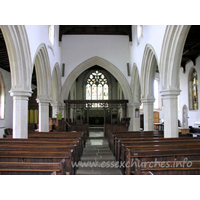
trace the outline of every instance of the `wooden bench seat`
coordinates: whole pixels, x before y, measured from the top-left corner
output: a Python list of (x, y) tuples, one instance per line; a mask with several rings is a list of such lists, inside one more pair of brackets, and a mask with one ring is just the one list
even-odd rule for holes
[(60, 162), (47, 163), (27, 162), (0, 162), (0, 175), (52, 175), (50, 174), (57, 175), (65, 175), (65, 171), (64, 167), (65, 161), (64, 159)]
[[(155, 150), (140, 151), (135, 151), (127, 148), (126, 153), (126, 162), (133, 163), (135, 162), (135, 159), (139, 159), (141, 162), (152, 161), (156, 161), (154, 160), (161, 161), (172, 161), (176, 160), (178, 161), (182, 161), (187, 158), (189, 160), (200, 160), (200, 148), (196, 149), (177, 149), (161, 150), (163, 149)], [(134, 168), (134, 164), (132, 167), (129, 167), (125, 168), (125, 174), (129, 175)]]
[[(75, 131), (69, 132), (36, 132), (32, 131), (34, 132), (29, 132), (28, 134), (28, 138), (35, 138), (44, 139), (48, 138), (55, 139), (76, 139), (78, 137), (82, 138), (84, 146), (85, 146), (85, 145), (87, 134), (85, 131), (79, 132), (73, 132)], [(11, 136), (10, 134), (11, 137), (7, 137), (4, 139), (12, 139), (12, 134)]]
[[(59, 162), (63, 159), (65, 159), (65, 170), (70, 174), (75, 174), (77, 168), (72, 166), (72, 162), (78, 162), (83, 151), (82, 137), (82, 133), (76, 134), (78, 135), (73, 137), (64, 135), (64, 137), (58, 138), (61, 134), (56, 134), (42, 133), (41, 136), (44, 135), (48, 137), (42, 138), (37, 137), (37, 139), (33, 138), (29, 139), (0, 139), (0, 162), (38, 162)], [(58, 136), (54, 140), (54, 135)]]
[(153, 162), (142, 162), (138, 159), (136, 159), (135, 175), (144, 175), (148, 174), (155, 175), (193, 175), (199, 175), (200, 173), (200, 161), (193, 160), (187, 161), (171, 161)]
[(76, 169), (77, 168), (72, 166), (72, 162), (74, 162), (72, 154), (73, 154), (73, 150), (70, 151), (66, 153), (60, 152), (41, 152), (23, 151), (6, 151), (4, 152), (0, 151), (0, 163), (3, 162), (37, 162), (46, 163), (61, 162), (61, 160), (65, 159), (64, 167), (65, 171), (72, 175), (75, 174)]
[(138, 151), (145, 151), (153, 149), (159, 149), (161, 146), (163, 150), (164, 149), (172, 149), (176, 148), (180, 149), (191, 148), (189, 149), (199, 148), (200, 146), (200, 140), (194, 141), (196, 140), (189, 140), (191, 141), (183, 140), (175, 140), (171, 141), (171, 140), (166, 138), (166, 140), (164, 141), (159, 142), (159, 140), (156, 141), (158, 142), (154, 142), (154, 140), (142, 143), (132, 142), (134, 143), (128, 142), (129, 143), (123, 142), (121, 145), (121, 141), (118, 141), (118, 146), (119, 147), (115, 148), (115, 152), (116, 160), (120, 161), (121, 154), (124, 159), (124, 157), (126, 152), (126, 148), (133, 149), (131, 150)]
[(82, 154), (86, 139), (85, 132), (41, 132), (35, 133), (37, 132), (33, 132), (28, 134), (29, 138), (27, 139), (9, 139), (5, 138), (0, 140), (0, 164), (4, 162), (10, 163), (17, 162), (22, 164), (23, 163), (39, 163), (45, 164), (46, 163), (56, 163), (61, 162), (61, 160), (65, 159), (64, 168), (65, 171), (70, 174), (76, 174), (77, 166), (72, 166), (72, 162), (78, 163)]
[(131, 131), (127, 132), (110, 132), (109, 135), (108, 140), (110, 149), (114, 154), (115, 140), (116, 142), (115, 138), (119, 137), (120, 138), (128, 138), (126, 139), (133, 138), (148, 138), (153, 137), (157, 138), (158, 137), (162, 137), (163, 139), (163, 132), (161, 131), (162, 132), (156, 131), (148, 131), (144, 132), (134, 131)]
[[(190, 137), (178, 138), (157, 138), (153, 137), (145, 138), (127, 138), (115, 137), (115, 141), (114, 143), (115, 145), (112, 150), (113, 150), (113, 153), (118, 161), (120, 160), (121, 152), (125, 151), (125, 147), (123, 146), (129, 147), (130, 145), (130, 147), (134, 145), (142, 145), (155, 144), (153, 145), (161, 144), (166, 145), (174, 143), (175, 146), (178, 141), (178, 143), (180, 142), (186, 144), (186, 143), (189, 144), (188, 142), (190, 141), (193, 143), (195, 140), (195, 143), (200, 142), (200, 140), (198, 140), (195, 138)], [(145, 146), (144, 147), (145, 149)]]
[(72, 150), (73, 150), (74, 153), (73, 154), (74, 160), (78, 161), (82, 155), (83, 151), (83, 149), (82, 145), (79, 145), (79, 143), (72, 143), (68, 144), (64, 143), (52, 143), (54, 142), (48, 143), (42, 143), (40, 140), (40, 142), (35, 144), (35, 143), (22, 142), (18, 143), (14, 142), (16, 143), (0, 143), (0, 151), (9, 151), (13, 150), (20, 151), (25, 151), (30, 150), (36, 152), (42, 151), (43, 152), (66, 152)]
[(164, 138), (162, 133), (158, 133), (150, 132), (144, 134), (144, 132), (134, 133), (123, 133), (117, 132), (119, 133), (109, 133), (109, 142), (117, 161), (121, 162), (133, 164), (132, 167), (122, 166), (121, 170), (126, 174), (131, 174), (131, 170), (132, 171), (136, 170), (135, 169), (134, 163), (137, 158), (141, 162), (152, 161), (152, 162), (156, 160), (161, 161), (165, 160), (166, 161), (173, 161), (175, 160), (182, 161), (186, 158), (193, 160), (200, 160), (200, 139), (189, 137), (187, 134), (187, 137), (169, 138)]

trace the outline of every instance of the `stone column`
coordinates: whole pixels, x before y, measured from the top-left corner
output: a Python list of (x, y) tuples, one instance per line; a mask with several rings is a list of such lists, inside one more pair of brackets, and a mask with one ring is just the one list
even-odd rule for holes
[(180, 90), (176, 89), (178, 90), (165, 90), (161, 91), (161, 95), (163, 99), (164, 118), (164, 136), (165, 138), (178, 137), (178, 107), (177, 96), (180, 95)]
[(134, 104), (128, 103), (127, 106), (127, 116), (131, 118), (130, 121), (129, 131), (140, 131), (140, 112), (139, 112), (137, 117), (135, 114), (135, 109), (140, 109), (140, 103), (132, 103)]
[(49, 104), (51, 101), (47, 99), (37, 99), (37, 103), (39, 103), (39, 132), (49, 132)]
[(52, 118), (56, 118), (58, 116), (56, 115), (59, 111), (59, 107), (57, 102), (51, 102), (52, 110)]
[(28, 99), (31, 95), (32, 92), (28, 91), (10, 91), (10, 95), (13, 96), (13, 138), (28, 138)]
[(153, 116), (153, 108), (155, 99), (151, 98), (147, 99), (141, 99), (141, 101), (143, 104), (144, 120), (144, 131), (152, 131), (154, 130), (153, 121), (154, 121)]

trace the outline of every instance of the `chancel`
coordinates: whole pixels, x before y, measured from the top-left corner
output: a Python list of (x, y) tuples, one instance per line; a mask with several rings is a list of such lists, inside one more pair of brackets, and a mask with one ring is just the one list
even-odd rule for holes
[(176, 174), (185, 175), (200, 174), (200, 119), (198, 79), (200, 75), (200, 26), (196, 25), (0, 25), (0, 175), (40, 175), (86, 175), (90, 174), (99, 175), (147, 175), (158, 174), (171, 175)]

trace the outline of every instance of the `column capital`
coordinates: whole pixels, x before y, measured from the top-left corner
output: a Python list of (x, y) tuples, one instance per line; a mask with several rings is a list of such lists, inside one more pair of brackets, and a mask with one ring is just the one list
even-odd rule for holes
[(49, 99), (36, 99), (37, 103), (51, 103), (51, 100)]
[(153, 98), (142, 98), (141, 101), (143, 103), (154, 103), (155, 101), (155, 99)]
[(178, 97), (176, 96), (180, 95), (181, 90), (179, 89), (172, 89), (170, 90), (164, 90), (160, 91), (161, 96), (164, 97), (171, 97), (169, 96), (174, 97)]
[(13, 90), (13, 89), (9, 91), (10, 95), (10, 96), (17, 97), (31, 97), (32, 93), (32, 91), (26, 90)]

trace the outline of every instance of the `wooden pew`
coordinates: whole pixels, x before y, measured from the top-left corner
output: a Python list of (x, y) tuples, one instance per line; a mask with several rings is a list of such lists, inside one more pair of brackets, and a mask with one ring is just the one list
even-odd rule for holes
[(27, 162), (0, 162), (0, 175), (65, 175), (65, 171), (64, 166), (65, 161), (64, 159), (60, 162), (47, 163)]
[[(80, 158), (81, 154), (83, 150), (83, 146), (80, 140), (79, 135), (83, 136), (82, 133), (75, 132), (72, 137), (71, 133), (64, 134), (60, 133), (52, 134), (48, 132), (46, 133), (39, 133), (40, 137), (37, 136), (30, 139), (4, 139), (0, 140), (0, 151), (4, 153), (4, 155), (1, 155), (1, 161), (8, 161), (12, 162), (16, 157), (20, 158), (19, 155), (25, 155), (27, 156), (20, 161), (29, 161), (29, 155), (31, 160), (35, 162), (43, 162), (43, 160), (47, 160), (49, 162), (59, 161), (64, 158), (66, 159), (66, 164), (65, 168), (70, 174), (74, 174), (76, 170), (76, 167), (73, 168), (71, 165), (71, 162), (78, 162)], [(70, 139), (72, 141), (66, 141)], [(56, 140), (56, 143), (52, 140)], [(55, 157), (49, 157), (50, 155)], [(58, 137), (53, 137), (56, 135)], [(66, 153), (62, 155), (61, 153)], [(35, 136), (35, 133), (32, 134)], [(60, 154), (62, 157), (59, 157)], [(8, 157), (4, 157), (7, 155)], [(29, 154), (34, 153), (36, 154)], [(65, 142), (70, 142), (66, 143)], [(80, 151), (81, 148), (81, 153)]]
[[(39, 132), (29, 131), (28, 136), (28, 138), (50, 138), (54, 139), (59, 138), (65, 138), (65, 137), (69, 138), (73, 139), (71, 138), (75, 138), (79, 137), (82, 138), (83, 142), (84, 147), (85, 146), (87, 135), (87, 133), (85, 131), (79, 132), (74, 131), (70, 132)], [(7, 139), (12, 139), (12, 135), (9, 135), (9, 137), (4, 137)]]
[[(162, 142), (166, 141), (165, 142), (169, 141), (170, 142), (175, 141), (176, 138), (172, 138), (168, 139), (166, 138), (160, 137), (156, 137), (156, 135), (158, 136), (159, 134), (160, 133), (148, 132), (144, 138), (144, 135), (136, 133), (136, 135), (134, 132), (134, 136), (131, 134), (125, 134), (126, 135), (125, 137), (123, 136), (124, 134), (117, 133), (118, 134), (113, 135), (115, 139), (114, 140), (114, 146), (111, 146), (111, 150), (112, 150), (114, 155), (115, 155), (117, 161), (120, 161), (121, 151), (125, 151), (124, 145), (128, 146), (129, 142), (130, 143), (129, 147), (132, 144), (149, 144), (153, 142), (154, 140), (154, 146), (157, 143), (162, 141)], [(193, 139), (190, 137), (182, 137), (178, 139), (184, 141), (184, 140), (188, 140), (188, 138), (189, 138)], [(163, 142), (162, 144), (164, 144)], [(128, 136), (130, 137), (127, 137)]]
[(75, 167), (73, 167), (71, 162), (74, 162), (72, 154), (73, 154), (73, 150), (69, 150), (71, 151), (66, 153), (60, 152), (41, 152), (23, 151), (4, 151), (6, 152), (0, 151), (0, 163), (3, 162), (23, 162), (21, 163), (30, 162), (38, 162), (45, 163), (60, 162), (64, 159), (65, 159), (64, 168), (65, 172), (71, 175), (75, 174), (76, 170)]
[(115, 150), (117, 151), (115, 155), (116, 155), (116, 160), (119, 161), (124, 161), (125, 154), (126, 152), (126, 148), (131, 148), (135, 150), (136, 151), (139, 149), (153, 149), (157, 148), (157, 149), (162, 145), (163, 150), (164, 148), (167, 149), (176, 147), (183, 148), (183, 149), (186, 147), (196, 148), (200, 146), (200, 140), (192, 140), (175, 138), (174, 137), (172, 141), (170, 138), (165, 138), (165, 140), (161, 140), (157, 139), (158, 140), (140, 141), (125, 141), (121, 142), (119, 139), (118, 144), (118, 148)]
[(82, 138), (83, 142), (82, 142), (84, 147), (85, 147), (86, 139), (87, 137), (86, 132), (32, 132), (28, 134), (28, 138), (51, 138), (60, 139), (69, 138), (67, 139), (72, 138), (70, 139), (74, 138), (78, 138), (76, 137)]
[(143, 163), (138, 159), (136, 157), (135, 161), (136, 159), (135, 175), (199, 175), (200, 173), (200, 161), (193, 160), (191, 161), (171, 161), (153, 162), (143, 162)]
[(110, 131), (115, 131), (113, 132), (118, 131), (127, 131), (127, 128), (125, 124), (104, 124), (104, 136), (107, 137), (108, 137), (108, 135)]
[[(154, 137), (154, 139), (160, 139), (164, 138), (163, 131), (144, 131), (140, 132), (136, 131), (132, 131), (130, 132), (110, 132), (108, 137), (109, 145), (110, 149), (114, 152), (114, 146), (116, 145), (115, 142), (115, 138), (117, 138), (123, 140), (148, 140)], [(185, 135), (179, 134), (179, 137), (184, 138), (188, 138), (191, 136), (189, 135)], [(136, 139), (137, 138), (139, 139)]]
[[(142, 136), (143, 137), (141, 140), (141, 134), (138, 134), (138, 138), (131, 136), (132, 137), (131, 139), (127, 133), (125, 137), (123, 137), (124, 135), (117, 133), (116, 135), (120, 136), (122, 138), (119, 138), (115, 137), (115, 145), (118, 140), (118, 139), (122, 139), (124, 141), (119, 141), (123, 143), (119, 145), (124, 148), (124, 152), (126, 153), (126, 147), (131, 148), (131, 153), (133, 153), (132, 159), (135, 155), (137, 159), (137, 156), (140, 155), (142, 151), (143, 153), (142, 157), (143, 156), (145, 156), (147, 151), (153, 152), (150, 151), (156, 151), (153, 153), (157, 153), (158, 150), (163, 153), (168, 153), (163, 151), (165, 151), (172, 148), (177, 154), (177, 150), (182, 151), (184, 151), (187, 146), (188, 149), (199, 150), (199, 140), (193, 140), (197, 138), (184, 137), (186, 138), (168, 138), (150, 137), (147, 139), (146, 137)], [(127, 155), (125, 156), (122, 152), (121, 158), (119, 157), (116, 159), (123, 162), (126, 161), (126, 163), (130, 160), (130, 156), (128, 160), (126, 159)], [(125, 167), (126, 173), (126, 174), (130, 174), (131, 170), (130, 168), (126, 169)], [(181, 142), (181, 141), (185, 144), (180, 144), (178, 145), (174, 142)], [(118, 146), (118, 152), (119, 154), (119, 149), (122, 148)], [(186, 140), (190, 139), (190, 143)], [(195, 159), (200, 159), (196, 157), (195, 157)], [(162, 143), (160, 145), (159, 141), (160, 142)], [(129, 153), (130, 153), (130, 149), (129, 148)], [(171, 146), (168, 145), (172, 144), (171, 145)]]
[(116, 150), (117, 146), (117, 142), (116, 138), (124, 138), (128, 139), (133, 138), (145, 138), (154, 137), (158, 138), (156, 137), (162, 137), (163, 139), (163, 132), (155, 131), (146, 131), (142, 132), (138, 131), (131, 131), (127, 132), (110, 132), (109, 137), (109, 146), (114, 155), (115, 155)]
[(73, 146), (76, 145), (79, 153), (79, 157), (81, 157), (83, 150), (83, 144), (80, 138), (76, 139), (59, 139), (53, 140), (55, 139), (48, 139), (50, 138), (43, 140), (45, 139), (35, 139), (31, 138), (33, 139), (0, 139), (0, 146), (9, 144), (10, 146), (12, 143), (12, 146), (16, 145), (27, 146), (33, 145), (38, 146), (50, 145), (54, 146), (58, 145), (57, 146), (69, 145)]
[(178, 161), (182, 161), (186, 158), (189, 160), (200, 160), (200, 148), (196, 149), (172, 149), (168, 150), (164, 149), (165, 150), (160, 149), (139, 151), (135, 151), (127, 148), (126, 153), (126, 163), (132, 163), (133, 165), (131, 168), (129, 164), (129, 166), (125, 168), (125, 174), (130, 175), (131, 173), (131, 171), (135, 171), (135, 167), (134, 163), (136, 158), (140, 160), (141, 162), (154, 161), (174, 161), (174, 160)]

